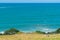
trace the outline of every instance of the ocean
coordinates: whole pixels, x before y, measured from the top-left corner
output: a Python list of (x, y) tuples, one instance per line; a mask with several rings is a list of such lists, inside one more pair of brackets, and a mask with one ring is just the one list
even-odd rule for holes
[(50, 29), (48, 30), (49, 32), (54, 31), (58, 28), (60, 28), (60, 3), (0, 3), (0, 31), (4, 31), (11, 28), (15, 28), (21, 31), (28, 32), (37, 31), (35, 30), (40, 30), (46, 32), (47, 30), (45, 29)]

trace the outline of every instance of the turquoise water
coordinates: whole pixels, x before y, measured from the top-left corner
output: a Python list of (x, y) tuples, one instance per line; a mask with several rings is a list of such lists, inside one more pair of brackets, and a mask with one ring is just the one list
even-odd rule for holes
[(28, 32), (29, 31), (33, 31), (37, 30), (46, 31), (45, 29), (49, 29), (49, 31), (53, 31), (57, 29), (58, 28), (60, 28), (60, 3), (0, 3), (0, 31), (4, 31), (10, 28), (16, 28), (22, 31)]

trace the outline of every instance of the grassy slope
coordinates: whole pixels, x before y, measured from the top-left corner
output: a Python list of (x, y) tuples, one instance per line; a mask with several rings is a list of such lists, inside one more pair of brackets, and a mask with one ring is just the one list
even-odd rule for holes
[(17, 34), (13, 35), (2, 35), (0, 36), (0, 40), (60, 40), (60, 34), (53, 34), (49, 35), (49, 37), (44, 34)]

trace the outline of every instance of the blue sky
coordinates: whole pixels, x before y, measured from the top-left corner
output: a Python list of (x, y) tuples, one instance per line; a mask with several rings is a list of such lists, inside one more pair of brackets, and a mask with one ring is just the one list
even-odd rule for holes
[(0, 0), (0, 3), (60, 3), (60, 0)]

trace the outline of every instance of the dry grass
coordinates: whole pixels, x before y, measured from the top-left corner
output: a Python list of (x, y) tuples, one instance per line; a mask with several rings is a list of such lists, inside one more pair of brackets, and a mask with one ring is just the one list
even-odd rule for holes
[(2, 35), (0, 36), (0, 40), (60, 40), (60, 34), (50, 34), (49, 37), (47, 35), (43, 34), (17, 34), (13, 35)]

